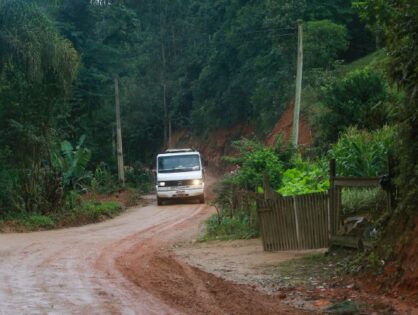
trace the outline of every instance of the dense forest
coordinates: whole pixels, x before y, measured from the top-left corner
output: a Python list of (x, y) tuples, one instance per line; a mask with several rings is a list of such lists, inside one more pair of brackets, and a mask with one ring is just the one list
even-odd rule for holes
[[(170, 130), (189, 129), (201, 136), (219, 127), (229, 127), (239, 123), (250, 122), (257, 126), (260, 134), (268, 132), (294, 93), (294, 80), (296, 69), (296, 19), (303, 18), (306, 22), (306, 60), (307, 84), (319, 72), (333, 69), (337, 60), (353, 60), (375, 49), (374, 38), (353, 9), (349, 0), (329, 1), (196, 1), (56, 1), (2, 0), (0, 14), (0, 95), (2, 196), (0, 205), (1, 209), (23, 208), (29, 211), (56, 207), (60, 199), (60, 174), (64, 174), (66, 190), (74, 188), (81, 179), (81, 170), (87, 167), (93, 171), (99, 166), (113, 172), (115, 167), (114, 81), (118, 78), (121, 92), (124, 152), (127, 165), (147, 162), (166, 143)], [(62, 145), (64, 141), (68, 153), (63, 155)], [(79, 149), (75, 154), (71, 147)]]
[[(350, 0), (252, 0), (184, 0), (113, 0), (0, 0), (0, 212), (2, 217), (17, 213), (52, 213), (73, 207), (75, 196), (82, 190), (110, 184), (116, 171), (115, 116), (115, 82), (119, 83), (125, 162), (135, 172), (130, 175), (133, 182), (144, 174), (135, 170), (149, 164), (155, 153), (167, 145), (169, 136), (173, 131), (187, 129), (203, 139), (212, 131), (245, 123), (251, 123), (260, 137), (268, 133), (294, 96), (296, 68), (297, 20), (303, 19), (305, 33), (303, 111), (315, 129), (315, 146), (307, 156), (322, 159), (333, 157), (345, 162), (339, 172), (345, 175), (381, 175), (385, 170), (386, 155), (392, 150), (398, 162), (399, 207), (395, 215), (384, 222), (412, 222), (416, 213), (417, 195), (417, 58), (417, 6), (414, 0), (391, 1), (373, 0), (354, 2)], [(260, 147), (258, 158), (267, 161), (271, 156), (276, 166), (269, 166), (270, 177), (279, 190), (282, 182), (291, 182), (298, 168), (310, 169), (300, 157), (291, 159), (281, 150), (274, 156)], [(256, 173), (242, 171), (243, 181), (251, 177), (250, 185), (258, 186)], [(393, 150), (394, 137), (399, 137), (399, 147)], [(320, 156), (329, 149), (328, 155)]]

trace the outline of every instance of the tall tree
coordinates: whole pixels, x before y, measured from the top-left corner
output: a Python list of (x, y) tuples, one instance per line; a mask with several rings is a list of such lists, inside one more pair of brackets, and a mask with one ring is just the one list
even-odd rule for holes
[(42, 194), (46, 187), (41, 186), (49, 179), (44, 169), (49, 165), (51, 152), (58, 138), (56, 121), (55, 117), (61, 112), (60, 101), (69, 92), (71, 84), (77, 73), (79, 58), (71, 43), (60, 36), (52, 22), (37, 5), (26, 1), (19, 0), (2, 3), (0, 9), (0, 123), (0, 148), (6, 148), (8, 153), (4, 159), (9, 168), (18, 170), (18, 180), (23, 206), (28, 210), (35, 210), (41, 206), (42, 202), (48, 202)]
[(400, 102), (395, 110), (397, 114), (397, 119), (399, 123), (401, 132), (401, 137), (399, 157), (401, 162), (400, 171), (401, 175), (400, 180), (402, 196), (402, 201), (404, 213), (414, 217), (418, 212), (417, 203), (418, 205), (418, 176), (417, 172), (418, 168), (418, 145), (418, 132), (417, 127), (418, 105), (418, 7), (415, 0), (403, 0), (399, 1), (391, 0), (386, 1), (380, 0), (369, 0), (355, 3), (362, 13), (362, 17), (376, 30), (383, 30), (391, 62), (389, 70), (392, 77), (395, 82), (406, 91), (407, 96), (404, 102)]
[(58, 18), (60, 27), (64, 35), (69, 38), (83, 57), (79, 76), (74, 86), (74, 92), (70, 100), (71, 108), (71, 113), (67, 120), (71, 132), (69, 136), (74, 139), (78, 139), (83, 134), (87, 134), (87, 145), (94, 151), (93, 159), (96, 163), (100, 161), (113, 162), (115, 157), (112, 145), (112, 136), (114, 129), (114, 76), (121, 76), (122, 86), (125, 81), (135, 77), (134, 69), (136, 65), (138, 37), (140, 29), (139, 21), (135, 13), (120, 1), (97, 1), (81, 0), (69, 1), (65, 0), (59, 11)]

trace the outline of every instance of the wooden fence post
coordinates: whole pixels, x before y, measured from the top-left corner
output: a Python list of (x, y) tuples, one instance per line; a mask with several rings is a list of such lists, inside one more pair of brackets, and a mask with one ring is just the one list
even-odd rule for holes
[(264, 194), (264, 198), (265, 200), (269, 199), (270, 195), (271, 188), (270, 185), (269, 178), (267, 174), (264, 174), (263, 177), (263, 184)]
[(335, 183), (334, 185), (336, 174), (336, 161), (337, 160), (333, 159), (329, 161), (329, 176), (330, 188), (328, 192), (328, 225), (329, 233), (330, 237), (336, 233), (335, 228), (336, 230), (336, 226), (335, 222), (339, 219), (337, 218), (336, 217), (336, 198)]
[(300, 236), (299, 223), (299, 219), (297, 206), (296, 197), (293, 197), (293, 204), (295, 220), (296, 229), (296, 233), (298, 248), (299, 248), (301, 244), (300, 243)]

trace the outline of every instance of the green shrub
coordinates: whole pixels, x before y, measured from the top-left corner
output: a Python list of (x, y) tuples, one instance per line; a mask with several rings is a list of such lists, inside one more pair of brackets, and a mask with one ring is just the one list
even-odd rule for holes
[(219, 220), (219, 216), (215, 214), (205, 221), (206, 232), (204, 236), (203, 235), (203, 240), (212, 240), (243, 239), (247, 239), (254, 238), (259, 236), (259, 231), (256, 227), (251, 224), (248, 216), (244, 215), (240, 216), (228, 217), (222, 217)]
[(259, 233), (259, 227), (258, 216), (256, 210), (255, 200), (248, 199), (233, 208), (234, 191), (234, 187), (240, 190), (234, 182), (234, 175), (226, 175), (217, 183), (214, 189), (216, 196), (211, 204), (215, 206), (218, 212), (218, 213), (210, 218), (205, 222), (206, 228), (206, 233), (203, 239), (244, 239), (256, 237)]
[(377, 218), (382, 214), (385, 209), (386, 205), (386, 193), (380, 188), (378, 187), (376, 188), (345, 189), (343, 189), (342, 194), (342, 210), (344, 215), (353, 215), (357, 214), (366, 213), (372, 214), (373, 218)]
[(6, 215), (10, 214), (11, 211), (22, 212), (24, 208), (24, 202), (20, 193), (19, 195), (18, 172), (4, 165), (3, 166), (0, 160), (0, 217)]
[(70, 226), (78, 226), (80, 225), (94, 223), (102, 221), (107, 218), (112, 218), (118, 215), (124, 208), (119, 202), (113, 201), (105, 201), (101, 202), (95, 201), (84, 201), (80, 206), (73, 209), (61, 215), (58, 220), (58, 225), (63, 227)]
[(42, 215), (30, 215), (28, 216), (23, 218), (17, 221), (17, 223), (22, 225), (27, 229), (31, 231), (41, 230), (48, 229), (52, 229), (56, 226), (54, 221), (51, 217)]
[(285, 171), (283, 175), (281, 187), (277, 190), (281, 195), (286, 196), (314, 193), (315, 192), (322, 192), (329, 189), (329, 184), (327, 168), (325, 162), (312, 163), (303, 161), (301, 156), (296, 157), (294, 167)]
[(389, 127), (385, 127), (381, 129), (371, 132), (369, 132), (355, 128), (350, 128), (342, 135), (337, 143), (333, 145), (329, 153), (329, 157), (336, 159), (337, 167), (337, 174), (341, 176), (378, 176), (388, 173), (387, 167), (388, 153), (393, 145), (395, 138), (395, 130)]
[(322, 109), (318, 112), (318, 116), (316, 120), (316, 133), (320, 141), (326, 144), (337, 140), (340, 133), (345, 131), (349, 126), (357, 126), (362, 129), (373, 130), (380, 128), (386, 123), (387, 117), (386, 100), (387, 102), (389, 92), (384, 78), (369, 68), (360, 70), (356, 70), (350, 73), (344, 78), (331, 83), (329, 86), (323, 88), (323, 92), (321, 98)]
[(75, 191), (76, 190), (72, 190), (67, 192), (64, 198), (64, 205), (66, 210), (70, 210), (81, 206), (82, 202), (81, 196), (80, 196), (79, 192)]
[(126, 179), (128, 185), (138, 190), (143, 193), (148, 193), (152, 191), (154, 182), (154, 177), (151, 171), (146, 169), (139, 163), (135, 163), (132, 167), (126, 171), (125, 175)]
[(213, 204), (215, 205), (219, 208), (223, 210), (224, 209), (231, 209), (232, 205), (233, 193), (233, 188), (234, 184), (233, 175), (229, 174), (226, 174), (228, 175), (224, 175), (218, 182), (217, 181), (214, 187), (215, 199), (214, 197)]
[(265, 146), (258, 142), (246, 139), (234, 142), (234, 146), (239, 150), (239, 157), (230, 157), (226, 158), (227, 161), (240, 167), (235, 172), (232, 180), (235, 184), (253, 191), (258, 187), (263, 185), (263, 179), (264, 175), (268, 176), (271, 186), (275, 188), (279, 187), (281, 182), (281, 178), (283, 171), (283, 163), (280, 159), (279, 155), (271, 148)]
[(75, 147), (68, 141), (61, 142), (60, 147), (60, 152), (54, 152), (51, 159), (53, 167), (61, 172), (63, 177), (62, 179), (64, 186), (73, 189), (82, 187), (83, 182), (91, 178), (91, 174), (86, 168), (91, 158), (91, 151), (88, 149), (83, 147), (86, 137), (85, 135), (80, 137), (78, 144)]
[(18, 214), (14, 213), (4, 217), (0, 221), (0, 230), (20, 232), (34, 231), (47, 230), (52, 229), (56, 227), (56, 222), (54, 217), (37, 214)]
[(118, 215), (124, 208), (120, 203), (113, 201), (104, 202), (90, 201), (82, 202), (80, 201), (79, 206), (63, 212), (52, 215), (26, 214), (11, 214), (7, 216), (3, 216), (0, 220), (0, 228), (10, 231), (11, 230), (19, 232), (34, 231), (53, 229), (53, 228), (60, 227), (79, 226), (85, 224), (100, 222), (107, 218), (112, 218)]
[(93, 193), (101, 193), (108, 194), (113, 192), (116, 190), (118, 181), (115, 177), (110, 171), (108, 167), (105, 163), (100, 163), (96, 168), (93, 175), (91, 180), (90, 187)]
[(321, 20), (319, 21), (310, 21), (306, 23), (306, 32), (304, 46), (306, 52), (305, 63), (307, 68), (329, 68), (337, 58), (340, 53), (345, 51), (348, 47), (349, 42), (347, 29), (344, 25), (336, 24), (329, 20)]
[(121, 204), (119, 202), (113, 201), (103, 202), (91, 201), (87, 201), (89, 202), (84, 202), (80, 211), (85, 213), (89, 216), (94, 220), (96, 220), (103, 216), (112, 218), (113, 217), (120, 213), (120, 212), (123, 208)]

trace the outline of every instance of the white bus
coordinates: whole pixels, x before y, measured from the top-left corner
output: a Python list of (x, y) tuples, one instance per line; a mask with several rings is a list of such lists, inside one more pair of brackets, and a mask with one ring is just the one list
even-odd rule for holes
[(162, 204), (164, 200), (188, 198), (194, 198), (198, 199), (200, 203), (204, 203), (205, 199), (204, 188), (205, 188), (204, 177), (204, 167), (201, 158), (200, 153), (191, 149), (171, 149), (157, 156), (156, 167), (156, 185), (157, 201), (158, 205)]

